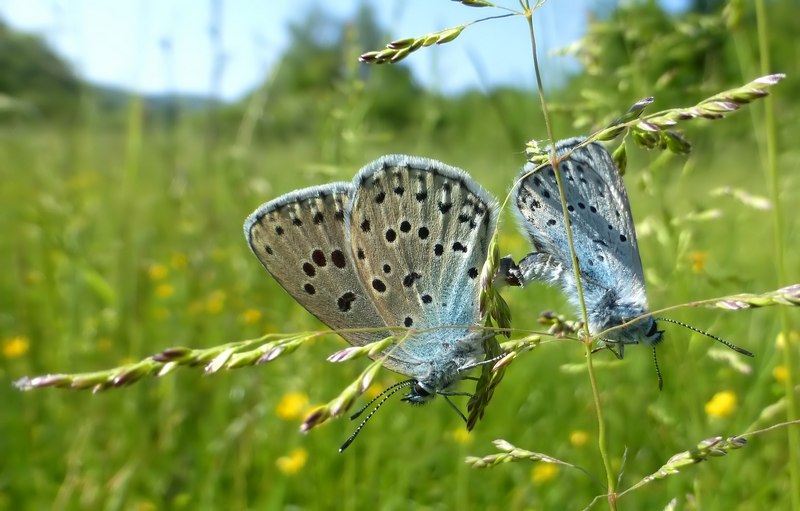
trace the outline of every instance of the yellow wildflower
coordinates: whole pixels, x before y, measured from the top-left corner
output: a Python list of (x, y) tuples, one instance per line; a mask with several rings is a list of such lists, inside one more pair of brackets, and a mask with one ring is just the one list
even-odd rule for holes
[(156, 511), (158, 508), (153, 502), (144, 500), (140, 501), (133, 506), (136, 511)]
[(776, 381), (780, 383), (785, 383), (788, 377), (788, 370), (786, 366), (780, 365), (782, 366), (777, 366), (773, 369), (772, 374)]
[(737, 404), (737, 397), (735, 393), (731, 391), (722, 391), (715, 394), (705, 405), (705, 411), (709, 416), (717, 418), (724, 418), (730, 416), (735, 412)]
[(189, 303), (188, 308), (189, 313), (193, 315), (196, 315), (202, 312), (204, 308), (204, 305), (202, 301), (201, 301), (196, 300)]
[(557, 465), (549, 463), (540, 462), (535, 464), (531, 472), (531, 481), (535, 484), (540, 484), (548, 482), (552, 480), (557, 476), (559, 469)]
[(159, 298), (168, 298), (174, 294), (174, 288), (171, 284), (163, 283), (157, 286), (155, 290), (155, 295)]
[(451, 436), (456, 443), (463, 444), (467, 444), (472, 442), (472, 438), (469, 431), (463, 426), (458, 427), (451, 432)]
[(688, 257), (693, 273), (701, 273), (705, 270), (706, 264), (708, 257), (708, 251), (694, 251), (690, 253), (689, 252)]
[(27, 284), (33, 286), (37, 285), (42, 282), (43, 276), (41, 272), (35, 271), (28, 271), (25, 276), (25, 280)]
[(217, 314), (223, 309), (226, 297), (225, 291), (217, 290), (212, 292), (209, 296), (206, 301), (206, 311), (213, 314)]
[(176, 269), (184, 269), (188, 264), (188, 259), (186, 255), (181, 253), (176, 253), (171, 256), (170, 261), (171, 266)]
[(296, 448), (287, 455), (281, 457), (276, 460), (276, 465), (281, 472), (288, 475), (296, 474), (303, 468), (308, 458), (308, 454), (306, 450), (302, 448)]
[(98, 350), (101, 351), (106, 351), (110, 350), (112, 346), (112, 342), (109, 338), (105, 337), (98, 339), (96, 345)]
[(259, 322), (262, 316), (261, 312), (258, 310), (253, 308), (249, 308), (244, 311), (241, 316), (241, 320), (246, 324), (250, 325), (255, 324)]
[(384, 389), (380, 384), (374, 383), (369, 386), (365, 392), (365, 397), (372, 399), (378, 396)]
[(297, 419), (303, 416), (308, 408), (309, 401), (307, 394), (300, 392), (289, 392), (282, 397), (275, 410), (276, 414), (282, 419), (287, 420)]
[(19, 358), (27, 353), (29, 346), (29, 341), (27, 337), (23, 336), (17, 336), (4, 340), (2, 348), (2, 351), (5, 358), (10, 359)]
[(211, 258), (213, 262), (219, 263), (224, 261), (227, 257), (227, 250), (220, 248), (214, 248), (211, 253)]
[(570, 435), (569, 440), (572, 445), (576, 447), (581, 447), (587, 444), (589, 437), (588, 433), (582, 430), (574, 430)]
[[(786, 336), (783, 331), (777, 335), (776, 344), (778, 348), (782, 349), (787, 346), (787, 341)], [(795, 330), (789, 331), (789, 341), (792, 345), (796, 345), (800, 340), (800, 334)]]
[(164, 279), (168, 275), (168, 271), (167, 267), (161, 264), (152, 264), (148, 269), (148, 274), (151, 280), (160, 280)]

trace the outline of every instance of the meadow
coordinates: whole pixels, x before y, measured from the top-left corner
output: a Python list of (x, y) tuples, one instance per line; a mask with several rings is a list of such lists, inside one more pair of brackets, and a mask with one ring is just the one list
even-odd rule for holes
[[(87, 108), (78, 122), (67, 124), (25, 120), (0, 126), (0, 268), (0, 510), (86, 509), (581, 509), (604, 491), (605, 469), (597, 447), (598, 424), (582, 344), (564, 339), (546, 343), (520, 356), (508, 369), (483, 419), (471, 433), (441, 398), (419, 408), (393, 400), (384, 405), (346, 452), (336, 452), (357, 424), (340, 417), (302, 436), (297, 429), (311, 406), (331, 400), (367, 366), (364, 359), (337, 365), (324, 359), (346, 344), (334, 336), (323, 337), (272, 363), (205, 376), (198, 367), (99, 393), (50, 389), (20, 392), (11, 383), (26, 375), (100, 370), (137, 360), (172, 346), (207, 347), (270, 333), (325, 329), (266, 273), (242, 239), (241, 222), (257, 205), (297, 188), (351, 178), (362, 165), (385, 153), (408, 153), (435, 158), (464, 169), (497, 197), (504, 198), (524, 161), (524, 142), (511, 149), (501, 115), (487, 116), (459, 138), (439, 139), (433, 129), (407, 130), (363, 141), (367, 128), (351, 117), (310, 137), (279, 141), (247, 136), (247, 115), (212, 134), (199, 114), (167, 124), (149, 116), (141, 101), (132, 97), (121, 119), (108, 119)], [(800, 128), (797, 101), (778, 86), (772, 88), (776, 133), (765, 130), (763, 100), (724, 120), (687, 125), (687, 138), (696, 143), (690, 156), (666, 156), (629, 146), (627, 180), (652, 309), (741, 292), (761, 293), (800, 281), (800, 222), (796, 210), (800, 153), (792, 144)], [(735, 312), (687, 307), (664, 314), (720, 336), (755, 353), (755, 359), (745, 358), (696, 333), (670, 324), (658, 356), (666, 385), (659, 392), (649, 348), (632, 346), (621, 361), (606, 352), (594, 354), (612, 469), (620, 474), (621, 490), (659, 469), (670, 457), (716, 435), (727, 437), (785, 421), (787, 381), (786, 348), (798, 353), (797, 309), (767, 307)], [(675, 497), (679, 509), (789, 509), (799, 504), (790, 470), (798, 455), (789, 451), (786, 428), (749, 438), (744, 447), (649, 484), (619, 500), (619, 509), (663, 509)], [(517, 329), (542, 330), (536, 318), (545, 309), (574, 317), (561, 293), (543, 285), (503, 291)], [(468, 467), (463, 458), (496, 453), (491, 441), (498, 439), (578, 465), (595, 476), (555, 464), (522, 462), (481, 469)], [(506, 210), (500, 224), (500, 251), (519, 259), (531, 249)], [(762, 151), (768, 142), (777, 144), (778, 196), (772, 196)], [(554, 123), (558, 138), (585, 134), (562, 117)], [(374, 389), (391, 385), (400, 377), (384, 370)], [(539, 117), (527, 138), (546, 138)], [(784, 282), (775, 275), (779, 257), (788, 271)], [(782, 221), (783, 239), (775, 244), (775, 217)], [(269, 98), (250, 108), (270, 109)], [(747, 83), (756, 73), (728, 86)]]

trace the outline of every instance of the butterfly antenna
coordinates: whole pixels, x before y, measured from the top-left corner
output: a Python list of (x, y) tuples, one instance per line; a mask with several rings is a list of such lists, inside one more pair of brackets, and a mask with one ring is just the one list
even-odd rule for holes
[[(444, 399), (445, 399), (452, 409), (462, 418), (465, 423), (467, 422), (467, 418), (466, 417), (449, 398), (448, 395), (443, 394)], [(467, 394), (448, 394), (451, 395), (469, 395)]]
[[(373, 399), (370, 403), (372, 403), (382, 395), (386, 394), (362, 421), (352, 434), (342, 445), (339, 449), (340, 453), (344, 451), (355, 439), (366, 424), (376, 412), (391, 396), (402, 388), (414, 384), (416, 380), (410, 379), (393, 385)], [(361, 413), (360, 412), (353, 417), (355, 417)]]
[(663, 379), (661, 371), (658, 362), (657, 358), (656, 345), (653, 345), (652, 348), (653, 355), (653, 359), (655, 367), (658, 380), (658, 386), (660, 392), (663, 388)]
[(400, 382), (393, 385), (384, 390), (366, 404), (360, 409), (352, 415), (350, 416), (350, 420), (354, 420), (359, 416), (376, 401), (386, 394), (393, 391), (397, 388), (401, 388), (409, 385), (409, 384), (414, 382), (414, 380), (407, 380)]
[(706, 336), (719, 342), (731, 349), (737, 352), (750, 357), (754, 357), (753, 353), (717, 336), (711, 334), (687, 324), (679, 321), (667, 318), (660, 318), (654, 318), (659, 321), (663, 321), (679, 325)]

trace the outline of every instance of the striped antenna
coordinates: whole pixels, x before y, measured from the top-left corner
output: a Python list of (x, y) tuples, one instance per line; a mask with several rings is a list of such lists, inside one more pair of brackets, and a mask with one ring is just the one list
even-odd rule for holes
[(351, 420), (359, 416), (365, 409), (382, 396), (384, 396), (380, 401), (363, 420), (348, 439), (343, 443), (339, 450), (340, 453), (344, 451), (355, 439), (365, 425), (382, 405), (395, 393), (401, 389), (417, 383), (417, 380), (409, 379), (391, 386), (373, 399), (364, 407), (352, 416), (351, 415)]
[(659, 318), (654, 318), (658, 321), (663, 321), (679, 325), (708, 337), (717, 341), (737, 352), (750, 357), (754, 357), (753, 353), (738, 346), (728, 341), (704, 331), (682, 322), (667, 318), (657, 317)]

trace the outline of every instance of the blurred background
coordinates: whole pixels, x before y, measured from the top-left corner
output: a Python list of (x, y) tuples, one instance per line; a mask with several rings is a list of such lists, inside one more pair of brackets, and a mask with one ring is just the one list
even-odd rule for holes
[[(100, 370), (145, 357), (171, 346), (206, 347), (269, 333), (323, 328), (273, 281), (251, 254), (241, 234), (241, 222), (259, 204), (296, 188), (351, 178), (360, 167), (384, 153), (409, 153), (435, 158), (466, 169), (497, 197), (504, 197), (523, 162), (525, 141), (546, 138), (523, 18), (489, 20), (469, 27), (452, 43), (420, 50), (398, 65), (359, 65), (357, 56), (399, 38), (421, 35), (505, 11), (473, 8), (445, 0), (316, 2), (194, 1), (0, 0), (0, 496), (0, 510), (37, 509), (580, 509), (604, 489), (590, 477), (555, 465), (520, 463), (479, 471), (465, 466), (463, 456), (490, 454), (495, 437), (578, 464), (605, 480), (582, 346), (556, 342), (531, 351), (512, 365), (479, 426), (470, 435), (442, 400), (414, 409), (394, 399), (385, 405), (345, 454), (336, 451), (356, 425), (342, 418), (301, 436), (297, 426), (311, 406), (330, 400), (364, 368), (364, 361), (334, 366), (323, 359), (345, 343), (329, 338), (267, 365), (209, 376), (190, 369), (100, 394), (47, 389), (21, 394), (10, 383), (25, 375)], [(777, 130), (765, 127), (763, 101), (719, 121), (684, 124), (695, 151), (687, 158), (629, 147), (628, 184), (653, 309), (731, 293), (768, 291), (800, 280), (797, 213), (800, 118), (800, 5), (794, 0), (549, 1), (534, 16), (545, 90), (557, 138), (586, 134), (609, 123), (642, 97), (656, 96), (650, 111), (687, 105), (770, 72), (785, 72), (788, 77), (773, 89)], [(746, 360), (701, 336), (670, 325), (659, 355), (666, 388), (659, 393), (649, 350), (632, 347), (622, 362), (603, 352), (597, 361), (614, 471), (623, 471), (622, 489), (657, 470), (669, 457), (715, 435), (731, 435), (786, 419), (787, 384), (800, 368), (787, 366), (784, 349), (798, 350), (798, 333), (779, 336), (783, 326), (798, 324), (797, 311), (770, 308), (736, 313), (699, 309), (674, 310), (669, 316), (717, 334), (757, 354)], [(619, 502), (622, 509), (661, 509), (674, 497), (682, 509), (787, 509), (798, 505), (786, 429), (754, 438), (746, 448), (642, 488)], [(570, 312), (561, 294), (534, 286), (505, 293), (518, 329), (536, 329), (539, 311)], [(520, 259), (530, 248), (506, 212), (501, 225), (501, 251)], [(777, 144), (778, 197), (770, 192), (764, 148)], [(386, 370), (373, 392), (399, 380)], [(765, 23), (760, 41), (756, 21)]]

